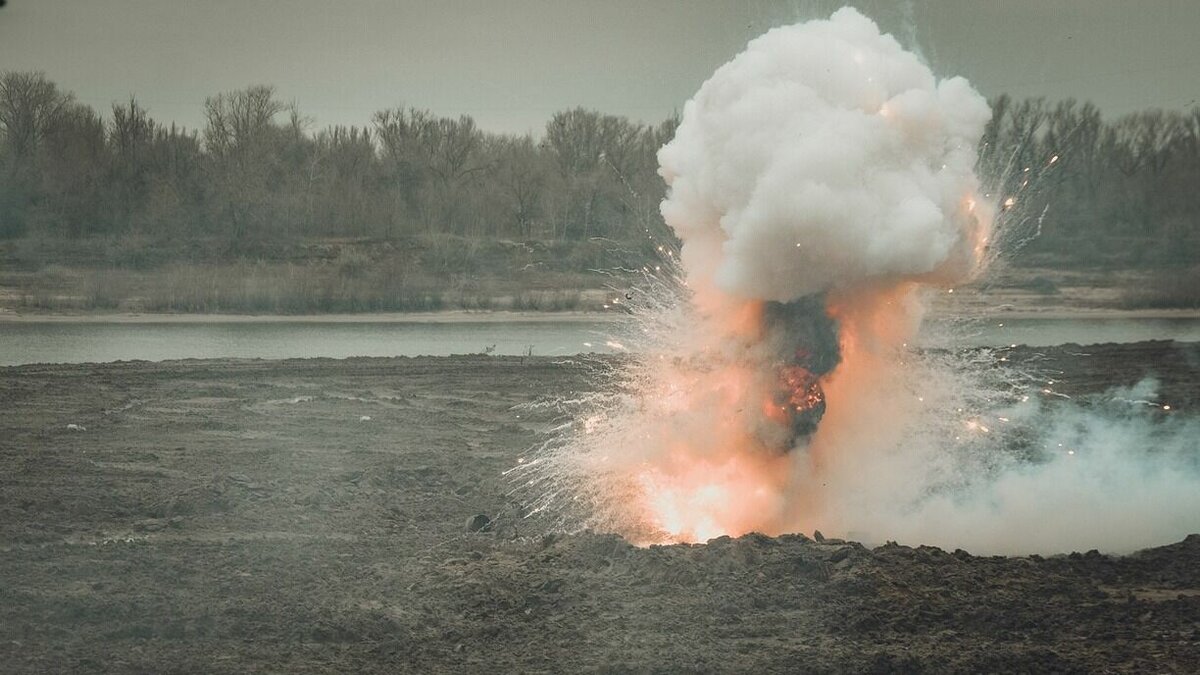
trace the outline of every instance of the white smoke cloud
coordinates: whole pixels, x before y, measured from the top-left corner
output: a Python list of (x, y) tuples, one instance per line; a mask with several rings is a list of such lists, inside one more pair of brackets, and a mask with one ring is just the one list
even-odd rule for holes
[[(1199, 422), (1182, 417), (1164, 422), (1142, 411), (1065, 402), (979, 351), (919, 351), (909, 346), (923, 316), (922, 286), (959, 283), (980, 270), (996, 209), (979, 197), (975, 146), (991, 111), (964, 79), (937, 80), (926, 66), (854, 9), (841, 9), (829, 19), (771, 30), (715, 73), (686, 106), (676, 137), (660, 151), (661, 172), (670, 189), (661, 212), (683, 242), (681, 258), (688, 291), (678, 296), (655, 275), (632, 303), (645, 347), (614, 375), (610, 390), (575, 402), (579, 420), (516, 473), (535, 491), (536, 510), (590, 508), (589, 526), (619, 531), (637, 542), (702, 541), (711, 536), (820, 530), (878, 543), (887, 539), (991, 553), (1048, 552), (1095, 548), (1118, 552), (1177, 539), (1200, 528)], [(822, 306), (837, 324), (837, 367), (817, 369), (826, 405), (812, 434), (797, 434), (777, 396), (782, 363), (815, 363), (791, 355), (817, 348)], [(769, 301), (790, 302), (789, 311), (769, 311)], [(1123, 398), (1153, 398), (1149, 385)], [(795, 317), (799, 318), (768, 327), (771, 315)]]
[(661, 174), (671, 188), (661, 212), (683, 242), (682, 259), (690, 282), (700, 293), (713, 286), (737, 297), (784, 301), (835, 288), (848, 288), (883, 278), (930, 276), (951, 284), (970, 272), (974, 247), (988, 219), (978, 217), (975, 145), (991, 113), (984, 99), (961, 77), (938, 81), (924, 64), (857, 11), (847, 7), (828, 19), (774, 29), (751, 42), (745, 51), (717, 70), (686, 105), (675, 138), (660, 151)]
[[(1012, 389), (987, 374), (996, 364), (965, 357), (927, 357), (907, 347), (921, 319), (920, 285), (961, 283), (980, 269), (995, 210), (978, 195), (976, 144), (991, 113), (985, 100), (961, 77), (938, 81), (922, 62), (854, 9), (842, 9), (826, 20), (773, 29), (716, 72), (686, 106), (676, 138), (660, 151), (661, 173), (671, 188), (661, 212), (683, 242), (682, 263), (699, 306), (718, 318), (742, 302), (787, 301), (829, 291), (828, 310), (840, 323), (843, 362), (824, 382), (829, 407), (814, 436), (791, 452), (792, 481), (780, 491), (781, 514), (760, 514), (756, 528), (777, 531), (819, 528), (879, 541), (890, 539), (991, 552), (1043, 552), (1095, 547), (1121, 551), (1178, 538), (1200, 527), (1200, 481), (1185, 459), (1196, 438), (1196, 425), (1163, 427), (1143, 416), (1112, 417), (1065, 403), (1044, 411), (1035, 398), (1011, 409), (998, 410)], [(1071, 452), (1049, 452), (1035, 461), (1010, 453), (1013, 443), (1056, 450), (1062, 437), (1070, 437)], [(708, 318), (691, 330), (711, 330)]]

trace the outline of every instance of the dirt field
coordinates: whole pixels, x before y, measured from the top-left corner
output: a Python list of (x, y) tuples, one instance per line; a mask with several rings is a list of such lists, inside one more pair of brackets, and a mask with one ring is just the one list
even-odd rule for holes
[[(585, 386), (584, 369), (544, 358), (453, 358), (131, 363), (0, 368), (0, 669), (7, 672), (736, 671), (1121, 671), (1194, 672), (1200, 662), (1200, 537), (1120, 558), (1087, 553), (1050, 557), (1001, 558), (891, 545), (875, 548), (798, 536), (719, 539), (707, 545), (633, 548), (614, 535), (548, 535), (528, 521), (513, 521), (502, 474), (534, 440), (539, 425), (512, 406)], [(1200, 345), (1145, 343), (1137, 345), (1036, 350), (1037, 359), (1063, 372), (1060, 390), (1081, 394), (1136, 380), (1150, 369), (1164, 378), (1164, 395), (1182, 406), (1200, 403)], [(479, 512), (500, 518), (492, 531), (467, 533), (466, 521)], [(1035, 351), (1015, 350), (1015, 362)]]

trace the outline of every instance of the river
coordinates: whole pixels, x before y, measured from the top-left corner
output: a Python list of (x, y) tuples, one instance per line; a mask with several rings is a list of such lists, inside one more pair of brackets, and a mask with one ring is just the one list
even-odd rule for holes
[[(611, 320), (438, 322), (370, 321), (343, 322), (326, 320), (212, 321), (198, 320), (149, 322), (60, 321), (0, 321), (0, 366), (36, 363), (76, 363), (142, 359), (153, 361), (192, 358), (273, 358), (446, 355), (490, 352), (499, 355), (563, 356), (589, 352), (608, 353), (624, 348), (612, 337), (621, 327)], [(1130, 342), (1155, 339), (1200, 341), (1200, 318), (1147, 319), (1114, 318), (989, 320), (946, 328), (934, 322), (927, 331), (923, 344), (972, 346), (1020, 344), (1043, 346), (1067, 343)]]

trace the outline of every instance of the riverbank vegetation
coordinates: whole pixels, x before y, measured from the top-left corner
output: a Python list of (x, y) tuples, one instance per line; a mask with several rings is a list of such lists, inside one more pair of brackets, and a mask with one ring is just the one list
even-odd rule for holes
[[(459, 308), (591, 308), (623, 271), (659, 263), (660, 247), (674, 243), (656, 211), (665, 187), (657, 172), (656, 150), (674, 134), (677, 116), (651, 125), (580, 108), (554, 113), (540, 135), (507, 135), (481, 131), (470, 116), (450, 118), (405, 105), (377, 112), (361, 126), (318, 127), (297, 105), (282, 101), (268, 85), (214, 94), (204, 103), (204, 128), (190, 130), (156, 120), (133, 98), (100, 114), (38, 72), (0, 72), (0, 305), (29, 309), (130, 309), (140, 311), (323, 312)], [(1092, 104), (1001, 98), (992, 100), (994, 117), (981, 142), (980, 171), (1010, 214), (1010, 240), (1024, 241), (1011, 264), (1059, 269), (1154, 269), (1162, 285), (1128, 292), (1129, 303), (1200, 305), (1190, 269), (1200, 258), (1200, 108), (1187, 113), (1150, 110), (1109, 121)]]

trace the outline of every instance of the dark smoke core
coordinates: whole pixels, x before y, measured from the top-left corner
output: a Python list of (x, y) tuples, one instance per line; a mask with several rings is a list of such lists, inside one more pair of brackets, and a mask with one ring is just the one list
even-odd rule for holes
[(826, 312), (824, 294), (817, 294), (786, 303), (772, 301), (765, 303), (763, 317), (767, 341), (775, 356), (776, 382), (772, 400), (784, 417), (792, 434), (785, 448), (792, 448), (815, 431), (826, 409), (825, 398), (820, 379), (835, 368), (840, 359), (837, 324)]

